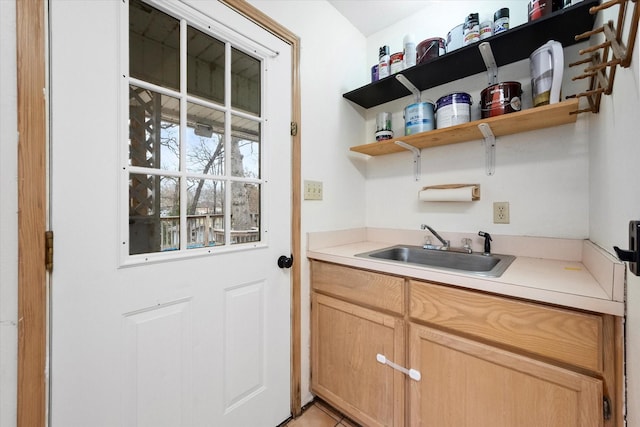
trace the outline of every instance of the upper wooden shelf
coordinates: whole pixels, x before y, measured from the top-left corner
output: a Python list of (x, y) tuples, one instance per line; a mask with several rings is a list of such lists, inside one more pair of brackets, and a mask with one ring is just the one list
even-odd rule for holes
[[(577, 4), (557, 11), (545, 17), (517, 26), (506, 31), (483, 40), (490, 43), (495, 60), (498, 67), (528, 58), (533, 51), (550, 40), (556, 40), (566, 47), (577, 43), (574, 36), (593, 29), (595, 17), (588, 12), (590, 8), (599, 4), (600, 0), (585, 0)], [(474, 43), (424, 63), (411, 67), (400, 72), (421, 91), (486, 71), (486, 67), (478, 48), (478, 43)], [(396, 79), (395, 74), (344, 94), (343, 97), (365, 108), (369, 108), (410, 95), (412, 93)]]
[(401, 141), (419, 149), (483, 139), (483, 135), (478, 127), (480, 123), (485, 123), (489, 126), (496, 137), (577, 122), (577, 114), (569, 114), (578, 110), (578, 99), (574, 98), (559, 103), (532, 108), (517, 112), (474, 121), (450, 127), (428, 131), (408, 136), (398, 136), (388, 140), (350, 147), (350, 150), (372, 156), (376, 156), (406, 151), (403, 147), (397, 145), (394, 141)]

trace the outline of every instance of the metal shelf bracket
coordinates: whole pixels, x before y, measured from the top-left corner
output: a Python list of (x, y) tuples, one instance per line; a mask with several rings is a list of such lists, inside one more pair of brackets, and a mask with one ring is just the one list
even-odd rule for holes
[(489, 85), (493, 85), (498, 83), (498, 68), (489, 42), (482, 42), (478, 46), (487, 70), (488, 81)]
[(410, 91), (414, 95), (416, 104), (421, 102), (421, 93), (419, 89), (409, 80), (403, 75), (403, 74), (399, 73), (395, 76), (398, 81)]
[(490, 176), (494, 175), (495, 171), (495, 155), (496, 141), (495, 136), (492, 131), (490, 127), (487, 123), (479, 123), (478, 127), (483, 136), (484, 140), (485, 148), (485, 162), (486, 174)]
[(414, 173), (415, 181), (419, 181), (421, 172), (421, 150), (402, 141), (396, 140), (394, 143), (412, 152), (413, 153)]

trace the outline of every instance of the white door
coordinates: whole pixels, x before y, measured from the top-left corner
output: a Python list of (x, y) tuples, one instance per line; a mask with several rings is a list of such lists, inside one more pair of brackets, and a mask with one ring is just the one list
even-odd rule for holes
[(291, 58), (289, 46), (217, 1), (142, 2), (137, 0), (81, 1), (54, 0), (50, 2), (51, 225), (55, 236), (54, 268), (51, 285), (50, 423), (51, 427), (276, 426), (290, 415), (290, 271), (277, 266), (278, 257), (290, 254), (290, 164)]

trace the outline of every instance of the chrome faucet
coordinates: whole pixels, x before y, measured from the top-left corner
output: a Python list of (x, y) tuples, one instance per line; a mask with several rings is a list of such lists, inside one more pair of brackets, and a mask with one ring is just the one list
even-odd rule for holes
[(422, 224), (421, 227), (422, 230), (427, 230), (443, 244), (440, 246), (431, 244), (430, 241), (423, 245), (423, 249), (438, 250), (468, 253), (472, 253), (471, 244), (471, 239), (462, 239), (463, 247), (458, 248), (456, 247), (451, 247), (449, 240), (446, 240), (439, 235), (433, 228), (426, 224)]
[[(450, 245), (450, 241), (445, 240), (432, 228), (429, 225), (423, 224), (421, 226), (422, 231), (426, 229), (430, 231), (442, 244), (442, 246), (440, 247), (428, 244), (424, 246), (427, 249), (437, 249), (446, 250), (448, 249)], [(427, 248), (426, 246), (431, 246)]]

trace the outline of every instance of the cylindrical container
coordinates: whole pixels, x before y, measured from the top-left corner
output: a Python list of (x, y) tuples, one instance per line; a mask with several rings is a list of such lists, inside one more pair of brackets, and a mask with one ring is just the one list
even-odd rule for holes
[(436, 58), (440, 56), (445, 54), (445, 39), (437, 37), (424, 40), (418, 44), (417, 49), (417, 63), (420, 64)]
[(494, 13), (494, 35), (505, 31), (509, 29), (509, 8), (502, 8)]
[(479, 41), (479, 13), (472, 13), (467, 16), (464, 24), (463, 31), (463, 45), (466, 46)]
[(549, 14), (552, 12), (552, 0), (529, 0), (528, 7), (528, 21), (530, 22), (540, 18)]
[(403, 59), (403, 54), (402, 52), (398, 52), (391, 55), (390, 56), (390, 73), (393, 74), (403, 70), (404, 66)]
[(480, 104), (481, 110), (481, 118), (486, 118), (519, 111), (521, 110), (521, 99), (522, 91), (520, 82), (504, 82), (489, 86), (482, 91)]
[(480, 40), (486, 39), (487, 38), (493, 35), (493, 22), (491, 21), (485, 21), (480, 24), (480, 37), (479, 35)]
[(379, 112), (376, 117), (376, 134), (375, 132), (376, 141), (380, 141), (390, 139), (393, 137), (392, 124), (392, 113), (388, 112)]
[(417, 56), (416, 45), (412, 34), (406, 34), (403, 40), (403, 53), (404, 67), (405, 69), (416, 65)]
[(584, 0), (564, 0), (564, 6), (562, 7), (566, 8), (581, 2)]
[(461, 92), (456, 92), (444, 96), (438, 99), (436, 103), (436, 124), (438, 129), (456, 125), (469, 122), (472, 100), (471, 96), (467, 93)]
[(379, 79), (378, 74), (378, 69), (379, 65), (377, 64), (375, 64), (375, 65), (371, 67), (371, 82), (374, 82), (378, 80)]
[(434, 104), (430, 102), (419, 102), (407, 106), (404, 111), (405, 127), (405, 135), (410, 135), (435, 129), (434, 110)]
[(389, 46), (386, 45), (379, 48), (379, 62), (378, 73), (379, 79), (385, 78), (390, 75), (390, 63)]
[(448, 32), (447, 36), (446, 45), (446, 53), (451, 52), (463, 46), (463, 30), (464, 24), (459, 24)]

